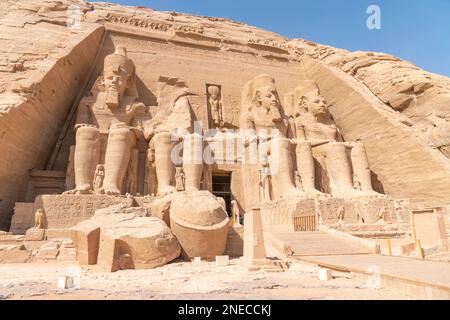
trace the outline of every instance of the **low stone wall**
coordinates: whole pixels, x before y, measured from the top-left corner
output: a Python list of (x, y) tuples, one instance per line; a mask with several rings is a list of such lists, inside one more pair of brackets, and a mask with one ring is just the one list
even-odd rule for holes
[(321, 219), (324, 224), (334, 224), (340, 221), (347, 224), (372, 224), (378, 222), (381, 216), (385, 222), (410, 222), (410, 208), (408, 202), (396, 201), (389, 197), (369, 198), (332, 198), (319, 197), (315, 198), (305, 198), (283, 199), (276, 201), (272, 201), (261, 205), (261, 212), (264, 228), (268, 229), (279, 226), (293, 226), (293, 217), (313, 215), (316, 216), (318, 225)]

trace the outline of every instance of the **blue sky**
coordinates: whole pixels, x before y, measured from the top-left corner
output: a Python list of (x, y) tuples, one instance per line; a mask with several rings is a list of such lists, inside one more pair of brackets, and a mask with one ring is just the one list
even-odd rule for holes
[[(303, 38), (321, 43), (351, 50), (386, 52), (407, 60), (429, 71), (450, 76), (450, 0), (340, 0), (199, 0), (104, 0), (134, 6), (143, 6), (162, 11), (175, 11), (217, 17), (224, 17), (273, 31), (291, 38)], [(381, 12), (381, 30), (369, 30), (365, 24), (369, 16), (366, 12), (368, 5), (379, 5)]]

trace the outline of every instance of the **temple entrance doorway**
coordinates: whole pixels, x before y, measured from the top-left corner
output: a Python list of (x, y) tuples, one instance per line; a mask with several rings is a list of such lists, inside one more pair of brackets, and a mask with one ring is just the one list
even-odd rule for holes
[(229, 216), (231, 216), (231, 202), (232, 198), (231, 187), (231, 172), (213, 172), (212, 177), (212, 192), (215, 196), (223, 198), (225, 202), (226, 206), (226, 210)]

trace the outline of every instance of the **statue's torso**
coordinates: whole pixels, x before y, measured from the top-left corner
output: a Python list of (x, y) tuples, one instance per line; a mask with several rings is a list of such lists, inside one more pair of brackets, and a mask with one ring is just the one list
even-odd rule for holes
[(324, 140), (335, 141), (337, 137), (337, 127), (333, 124), (326, 124), (319, 122), (315, 121), (313, 117), (309, 115), (301, 115), (298, 120), (296, 124), (304, 127), (305, 134), (307, 139), (315, 139)]
[(122, 98), (119, 106), (114, 109), (110, 109), (106, 104), (106, 93), (102, 92), (99, 92), (94, 103), (92, 104), (91, 109), (91, 115), (92, 119), (94, 125), (98, 126), (101, 133), (107, 133), (112, 125), (118, 123), (124, 123), (130, 126), (132, 118), (132, 114), (126, 112), (131, 107), (134, 102), (134, 98), (126, 96)]

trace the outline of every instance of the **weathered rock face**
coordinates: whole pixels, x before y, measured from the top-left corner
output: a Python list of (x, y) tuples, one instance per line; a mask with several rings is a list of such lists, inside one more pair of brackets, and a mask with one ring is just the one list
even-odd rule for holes
[[(267, 73), (276, 83), (276, 90), (283, 108), (283, 120), (290, 121), (298, 115), (297, 105), (282, 101), (305, 80), (312, 80), (328, 103), (329, 110), (343, 142), (361, 141), (370, 165), (374, 189), (396, 198), (406, 198), (431, 204), (440, 204), (450, 202), (450, 170), (448, 129), (450, 82), (448, 78), (428, 73), (407, 62), (385, 54), (351, 52), (297, 39), (291, 40), (270, 32), (225, 19), (203, 17), (102, 3), (89, 3), (79, 0), (6, 0), (0, 4), (0, 136), (0, 229), (7, 229), (15, 202), (33, 202), (38, 195), (58, 193), (62, 190), (76, 190), (74, 160), (83, 158), (76, 149), (76, 135), (87, 135), (86, 143), (95, 141), (94, 155), (96, 160), (90, 171), (97, 178), (77, 189), (101, 189), (99, 181), (104, 178), (108, 187), (103, 192), (114, 195), (124, 190), (133, 194), (165, 193), (174, 190), (174, 182), (169, 179), (176, 169), (168, 165), (167, 153), (155, 152), (153, 161), (145, 161), (147, 149), (170, 150), (170, 137), (160, 130), (175, 127), (191, 130), (193, 120), (200, 120), (204, 129), (214, 128), (233, 129), (240, 127), (239, 118), (242, 114), (243, 89), (249, 81)], [(246, 171), (237, 164), (239, 159), (231, 159), (231, 164), (205, 168), (197, 165), (187, 168), (185, 188), (197, 190), (203, 173), (202, 188), (212, 190), (212, 174), (225, 172), (231, 175), (231, 191), (239, 206), (246, 211), (257, 201), (246, 196), (246, 188)], [(115, 96), (109, 96), (108, 69), (114, 68), (114, 62), (126, 69), (126, 89)], [(104, 119), (109, 107), (137, 111), (135, 119), (124, 117), (128, 125), (109, 130), (110, 119)], [(81, 123), (77, 120), (80, 108), (99, 107), (95, 116)], [(168, 222), (168, 202), (161, 201), (153, 205), (164, 221)], [(109, 148), (113, 156), (122, 155), (119, 160), (105, 156), (108, 142), (114, 139), (119, 141)], [(291, 187), (295, 184), (286, 177), (278, 179)], [(152, 132), (142, 124), (150, 119)], [(84, 128), (74, 133), (75, 124), (81, 124)], [(168, 176), (155, 183), (155, 176)], [(126, 59), (112, 58), (115, 52)], [(274, 196), (281, 197), (280, 192), (277, 187)], [(224, 155), (216, 152), (216, 160)], [(128, 144), (121, 144), (126, 136)], [(314, 156), (321, 152), (312, 150)]]
[(154, 217), (148, 217), (145, 209), (140, 207), (130, 208), (123, 205), (118, 205), (98, 210), (93, 217), (80, 223), (71, 229), (71, 237), (75, 245), (79, 263), (88, 265), (97, 264), (106, 270), (111, 271), (130, 269), (146, 269), (161, 266), (177, 258), (180, 254), (180, 246), (168, 227), (161, 219)]

